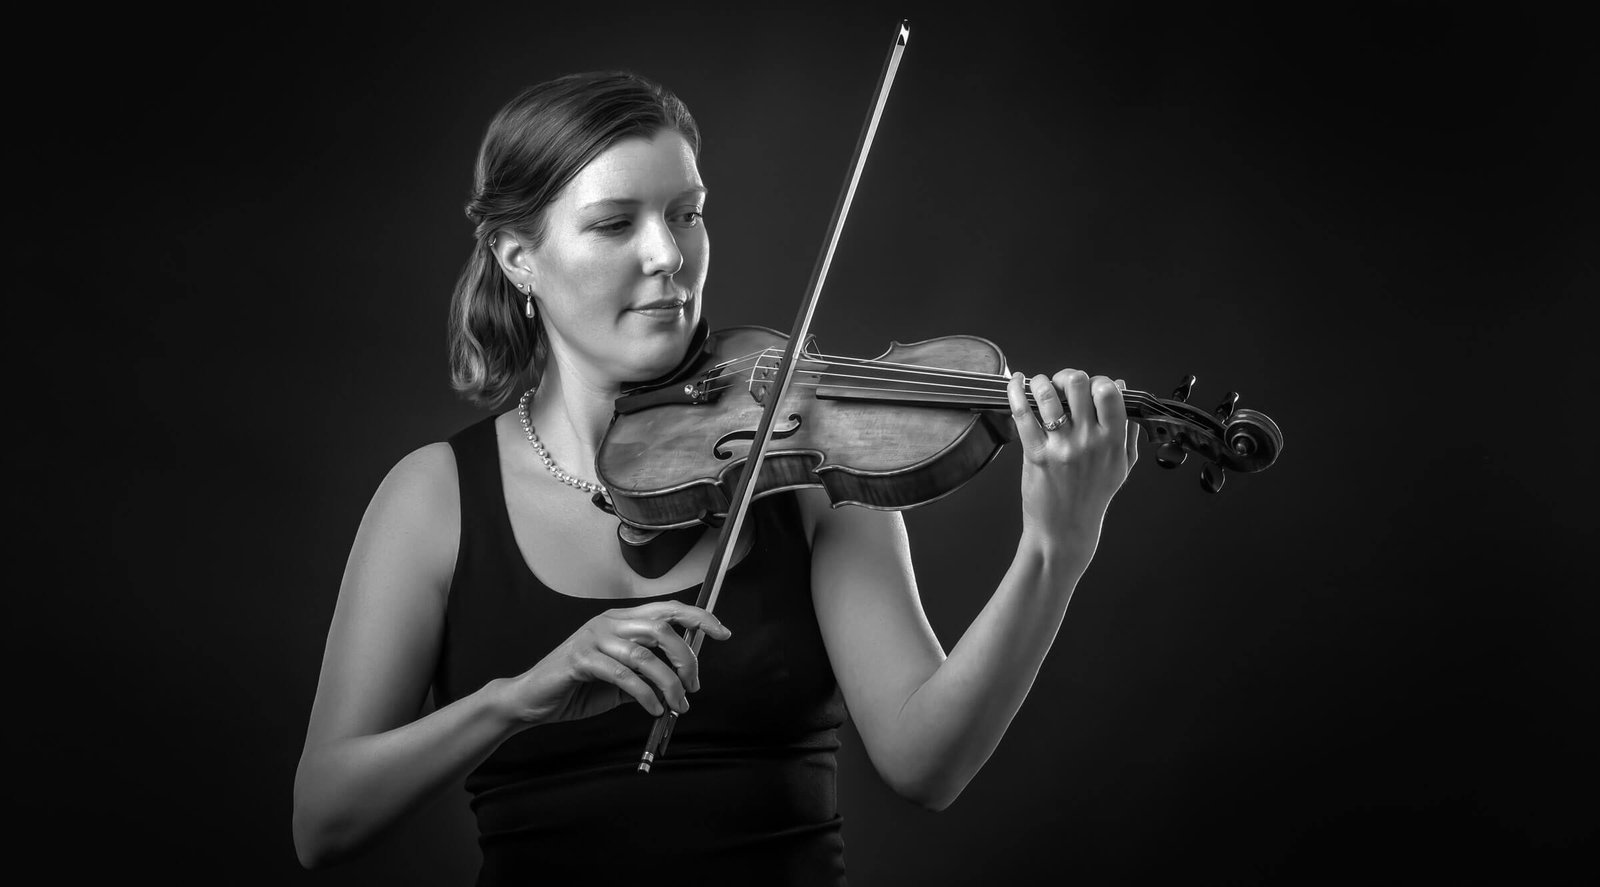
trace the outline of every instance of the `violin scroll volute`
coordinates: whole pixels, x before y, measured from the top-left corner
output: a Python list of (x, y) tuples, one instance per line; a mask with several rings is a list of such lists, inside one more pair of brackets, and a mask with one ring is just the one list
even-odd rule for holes
[[(1230, 391), (1216, 409), (1208, 414), (1178, 399), (1158, 399), (1154, 407), (1130, 408), (1130, 418), (1141, 424), (1146, 442), (1154, 443), (1156, 464), (1165, 469), (1174, 469), (1185, 463), (1188, 453), (1194, 453), (1207, 460), (1202, 470), (1201, 484), (1209, 492), (1219, 492), (1228, 471), (1251, 473), (1263, 470), (1275, 462), (1283, 447), (1283, 435), (1273, 420), (1259, 411), (1235, 408), (1239, 394)], [(1188, 395), (1190, 384), (1180, 386), (1176, 394)]]
[(1249, 409), (1239, 409), (1234, 411), (1225, 424), (1223, 438), (1228, 456), (1224, 464), (1232, 470), (1246, 472), (1260, 471), (1272, 465), (1280, 455), (1283, 445), (1283, 436), (1277, 425), (1265, 414)]

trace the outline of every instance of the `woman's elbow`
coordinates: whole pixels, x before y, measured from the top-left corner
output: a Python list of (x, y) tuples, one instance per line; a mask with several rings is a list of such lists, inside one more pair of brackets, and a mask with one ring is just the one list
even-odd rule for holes
[(961, 791), (957, 788), (955, 791), (946, 793), (924, 792), (903, 796), (929, 812), (944, 812), (954, 801)]
[(325, 851), (301, 825), (300, 817), (297, 812), (292, 825), (293, 841), (297, 858), (302, 867), (309, 870), (326, 867)]
[(297, 812), (293, 825), (293, 838), (297, 857), (301, 865), (307, 870), (322, 869), (339, 864), (358, 854), (360, 849), (348, 836), (344, 830), (326, 825), (314, 826), (307, 824)]
[(924, 777), (916, 779), (908, 778), (898, 778), (886, 779), (891, 789), (902, 798), (930, 812), (942, 812), (952, 804), (964, 788), (964, 784), (953, 785), (935, 778)]
[(326, 830), (309, 823), (310, 816), (297, 807), (294, 813), (292, 825), (293, 841), (297, 858), (301, 865), (307, 870), (325, 868), (338, 861), (339, 855)]
[(321, 869), (326, 867), (327, 863), (313, 851), (305, 847), (297, 841), (296, 844), (296, 851), (297, 859), (304, 869), (309, 870)]
[(350, 856), (354, 850), (350, 836), (350, 823), (342, 816), (320, 804), (311, 794), (296, 790), (294, 799), (292, 823), (292, 834), (296, 855), (301, 865), (307, 869), (319, 869), (335, 865)]

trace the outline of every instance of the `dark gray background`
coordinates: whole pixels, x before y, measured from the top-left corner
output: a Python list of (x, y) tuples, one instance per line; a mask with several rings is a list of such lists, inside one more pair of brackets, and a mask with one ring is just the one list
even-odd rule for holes
[[(702, 8), (462, 4), (456, 13), (231, 10), (228, 21), (86, 16), (12, 41), (43, 41), (61, 64), (15, 74), (25, 115), (13, 171), (31, 212), (18, 379), (44, 427), (12, 432), (27, 531), (19, 558), (42, 573), (13, 592), (24, 842), (71, 873), (145, 871), (231, 883), (467, 883), (477, 860), (465, 794), (454, 790), (358, 863), (302, 875), (289, 840), (291, 784), (343, 563), (365, 503), (394, 461), (479, 415), (449, 392), (444, 353), (445, 302), (472, 242), (462, 211), (477, 143), (491, 114), (521, 87), (568, 71), (629, 67), (676, 89), (700, 120), (714, 261), (706, 295), (711, 323), (790, 326), (895, 21), (913, 19), (911, 42), (815, 325), (824, 349), (857, 356), (948, 332), (988, 336), (1029, 373), (1078, 366), (1162, 395), (1190, 371), (1203, 407), (1231, 388), (1279, 422), (1288, 440), (1281, 464), (1207, 497), (1190, 467), (1163, 473), (1147, 455), (1111, 507), (1102, 544), (1031, 694), (996, 754), (950, 811), (932, 815), (892, 797), (848, 732), (839, 782), (852, 884), (1003, 882), (1041, 871), (1084, 882), (1278, 883), (1399, 877), (1418, 882), (1561, 881), (1592, 867), (1596, 608), (1578, 564), (1593, 448), (1580, 302), (1596, 293), (1594, 205), (1587, 133), (1595, 74), (1576, 23), (1541, 12), (1470, 13), (1449, 4), (1204, 10), (1162, 4), (1050, 13), (983, 3), (949, 15), (872, 3), (760, 13)], [(1018, 531), (1015, 448), (954, 497), (907, 514), (922, 595), (940, 639), (952, 647), (1004, 572)]]

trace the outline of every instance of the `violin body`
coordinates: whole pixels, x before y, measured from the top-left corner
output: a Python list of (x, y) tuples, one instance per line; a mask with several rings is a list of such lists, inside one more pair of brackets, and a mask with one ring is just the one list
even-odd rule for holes
[[(854, 504), (877, 509), (902, 509), (933, 501), (956, 490), (993, 459), (1015, 431), (1006, 409), (954, 409), (935, 403), (905, 403), (891, 391), (862, 394), (847, 385), (830, 385), (833, 365), (806, 348), (799, 353), (795, 381), (781, 403), (752, 499), (802, 487), (822, 487), (834, 505)], [(702, 363), (668, 385), (676, 399), (633, 409), (623, 402), (597, 452), (596, 469), (619, 519), (635, 528), (656, 530), (721, 523), (746, 465), (749, 448), (777, 374), (777, 360), (749, 357), (781, 353), (789, 337), (764, 327), (740, 326), (711, 333)], [(1004, 357), (993, 343), (977, 337), (956, 335), (907, 345), (894, 343), (877, 362), (996, 375), (1004, 374)]]
[[(866, 360), (819, 354), (811, 341), (796, 352), (793, 379), (777, 408), (767, 451), (751, 499), (801, 487), (822, 487), (835, 506), (851, 504), (880, 509), (902, 509), (931, 502), (956, 490), (992, 460), (1016, 432), (1005, 390), (1008, 373), (1003, 353), (991, 341), (975, 336), (953, 335), (910, 344), (893, 343), (880, 357)], [(623, 396), (597, 454), (596, 469), (611, 498), (605, 506), (635, 532), (721, 524), (737, 489), (769, 398), (777, 389), (789, 337), (764, 327), (744, 326), (714, 332), (674, 374)], [(1195, 378), (1189, 375), (1169, 399), (1130, 389), (1122, 391), (1128, 419), (1140, 426), (1161, 467), (1176, 468), (1191, 452), (1207, 459), (1200, 478), (1205, 490), (1219, 492), (1228, 471), (1252, 473), (1270, 466), (1281, 452), (1284, 437), (1270, 417), (1253, 410), (1235, 408), (1239, 395), (1230, 391), (1210, 413), (1186, 402)], [(647, 537), (623, 531), (623, 541), (638, 544)]]

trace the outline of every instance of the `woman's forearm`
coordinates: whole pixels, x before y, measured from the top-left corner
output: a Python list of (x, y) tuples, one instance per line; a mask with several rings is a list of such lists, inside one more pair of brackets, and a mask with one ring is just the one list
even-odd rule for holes
[(1011, 565), (992, 597), (938, 669), (908, 699), (897, 722), (899, 759), (908, 763), (905, 780), (914, 798), (931, 809), (942, 809), (950, 804), (990, 757), (1023, 702), (1055, 638), (1076, 585), (1091, 559), (1099, 536), (1099, 526), (1050, 542), (1023, 536)]
[(298, 857), (306, 868), (325, 866), (348, 858), (434, 794), (450, 785), (459, 783), (507, 738), (527, 725), (513, 717), (502, 698), (504, 681), (494, 681), (477, 691), (406, 725), (382, 733), (327, 742), (304, 750), (296, 776), (294, 791), (293, 835)]

